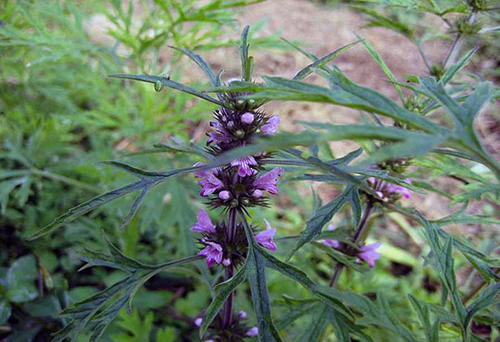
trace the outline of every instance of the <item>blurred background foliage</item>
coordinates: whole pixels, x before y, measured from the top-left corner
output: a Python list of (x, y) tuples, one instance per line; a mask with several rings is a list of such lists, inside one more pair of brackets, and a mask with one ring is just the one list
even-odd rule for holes
[[(121, 233), (118, 229), (127, 212), (129, 198), (107, 205), (46, 238), (28, 242), (29, 235), (67, 209), (95, 195), (123, 184), (129, 177), (123, 172), (97, 164), (105, 160), (134, 158), (134, 165), (154, 170), (166, 170), (193, 164), (192, 157), (174, 153), (172, 146), (166, 153), (142, 153), (156, 144), (171, 143), (172, 136), (188, 141), (202, 141), (213, 105), (193, 100), (189, 95), (167, 91), (157, 94), (150, 85), (113, 81), (106, 78), (109, 73), (132, 73), (163, 74), (196, 87), (203, 85), (193, 75), (190, 63), (176, 50), (165, 50), (166, 46), (184, 47), (207, 54), (235, 47), (242, 24), (235, 19), (239, 12), (252, 11), (262, 0), (54, 1), (6, 1), (0, 4), (0, 275), (0, 341), (47, 341), (62, 325), (57, 313), (68, 304), (81, 300), (121, 279), (123, 272), (94, 268), (77, 272), (82, 263), (77, 255), (84, 247), (91, 250), (105, 250), (103, 232), (128, 256), (150, 263), (160, 263), (195, 252), (195, 241), (188, 231), (200, 202), (195, 200), (198, 187), (191, 176), (168, 181), (151, 191), (142, 204), (140, 212)], [(131, 316), (123, 311), (102, 337), (106, 341), (195, 341), (197, 334), (192, 321), (211, 301), (210, 285), (216, 278), (199, 263), (202, 283), (185, 269), (165, 272), (152, 279), (137, 295)], [(384, 242), (383, 257), (375, 269), (363, 274), (349, 272), (341, 278), (340, 285), (365, 294), (386, 293), (394, 312), (411, 326), (418, 319), (407, 303), (406, 292), (425, 302), (440, 303), (440, 286), (436, 273), (421, 262), (429, 250), (406, 218), (393, 212), (381, 220), (379, 215), (372, 219), (376, 237)], [(386, 27), (421, 45), (430, 40), (452, 40), (459, 21), (452, 21), (444, 26), (421, 20), (418, 13), (423, 2), (431, 7), (434, 1), (313, 1), (324, 11), (334, 11), (346, 5), (364, 16), (367, 25)], [(308, 217), (319, 204), (318, 196), (303, 196), (315, 192), (290, 180), (283, 186), (280, 198), (272, 209), (252, 213), (256, 220), (270, 216), (284, 235), (296, 234), (302, 230)], [(274, 300), (276, 317), (285, 317), (291, 304), (303, 310), (304, 302), (278, 294), (291, 294), (297, 298), (307, 297), (308, 291), (271, 273), (268, 284)], [(309, 244), (293, 260), (318, 282), (327, 282), (332, 265), (331, 258)], [(496, 81), (498, 77), (498, 63), (486, 68), (480, 66), (495, 59), (499, 46), (498, 34), (481, 35), (479, 49), (472, 62), (473, 71), (484, 70), (479, 76)], [(500, 241), (497, 225), (479, 223), (470, 226), (476, 248), (491, 255)], [(273, 49), (279, 55), (286, 47), (276, 35), (267, 35), (265, 21), (252, 27), (252, 49)], [(474, 323), (473, 331), (487, 341), (495, 341), (500, 335), (490, 317), (500, 317), (499, 306), (492, 306), (488, 315)], [(464, 294), (474, 290), (478, 274), (457, 254), (456, 267)], [(414, 163), (429, 167), (429, 178), (440, 179), (450, 174), (449, 163), (436, 158), (420, 158)], [(497, 198), (488, 193), (475, 207), (475, 214), (493, 217), (498, 209)], [(485, 180), (484, 169), (461, 168), (457, 165), (453, 170), (456, 178)], [(498, 25), (498, 11), (491, 10), (484, 16), (477, 30)], [(291, 326), (286, 335), (300, 337), (310, 317), (302, 317)], [(236, 297), (237, 307), (252, 311), (247, 290)], [(437, 76), (440, 72), (439, 61), (427, 60), (427, 68)], [(338, 226), (350, 224), (349, 214), (342, 212), (335, 222)], [(443, 340), (456, 341), (456, 331), (449, 331)], [(458, 1), (453, 15), (459, 15), (464, 2)], [(282, 240), (283, 251), (294, 243)], [(320, 151), (334, 156), (326, 144)], [(463, 52), (477, 43), (466, 41)], [(451, 0), (446, 3), (436, 2), (443, 8), (450, 8)], [(498, 112), (491, 115), (498, 128)], [(322, 188), (322, 192), (334, 193), (339, 190)], [(383, 341), (385, 336), (374, 336), (374, 340)], [(447, 183), (449, 188), (458, 187), (456, 183)], [(330, 331), (327, 338), (335, 341)]]

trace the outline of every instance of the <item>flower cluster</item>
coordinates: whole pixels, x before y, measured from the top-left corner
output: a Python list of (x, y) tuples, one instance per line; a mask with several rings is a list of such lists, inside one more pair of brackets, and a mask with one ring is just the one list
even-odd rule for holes
[[(243, 341), (245, 337), (253, 337), (257, 336), (259, 331), (257, 327), (249, 327), (244, 323), (247, 318), (247, 313), (244, 311), (239, 311), (235, 318), (233, 320), (231, 324), (231, 329), (223, 329), (222, 337), (219, 333), (217, 327), (221, 324), (220, 320), (216, 319), (213, 325), (213, 329), (210, 329), (208, 335), (211, 337), (203, 342), (215, 342), (219, 340), (224, 340), (224, 333), (227, 333), (230, 337), (232, 341), (236, 342)], [(202, 324), (204, 318), (199, 317), (194, 320), (194, 325), (199, 328)], [(210, 336), (213, 335), (210, 330), (216, 331), (216, 336)]]
[[(200, 196), (210, 199), (210, 204), (215, 208), (220, 207), (224, 207), (228, 209), (235, 208), (242, 209), (253, 206), (265, 206), (267, 205), (265, 192), (273, 195), (278, 193), (277, 184), (283, 173), (283, 169), (279, 167), (259, 175), (253, 167), (254, 162), (258, 165), (254, 157), (251, 156), (246, 158), (234, 161), (227, 167), (195, 172), (194, 175), (200, 178), (199, 183), (201, 187)], [(203, 164), (197, 163), (196, 167)]]
[[(411, 197), (411, 193), (409, 189), (403, 186), (386, 182), (386, 181), (373, 177), (369, 177), (367, 180), (369, 186), (376, 191), (377, 199), (381, 201), (386, 202), (394, 201), (402, 197), (408, 199)], [(404, 181), (408, 184), (411, 184), (411, 179), (407, 179)]]
[[(372, 244), (365, 245), (360, 247), (358, 251), (345, 244), (337, 240), (332, 239), (328, 239), (323, 241), (322, 243), (327, 246), (343, 252), (349, 255), (356, 256), (356, 261), (359, 262), (363, 261), (367, 262), (370, 268), (374, 267), (376, 260), (380, 259), (380, 254), (376, 250), (381, 246), (381, 242), (376, 242)], [(333, 225), (329, 225), (327, 230), (332, 231), (337, 228)]]
[[(198, 240), (204, 247), (198, 254), (206, 257), (207, 267), (211, 267), (215, 264), (221, 264), (226, 267), (239, 264), (246, 257), (247, 247), (246, 237), (241, 223), (237, 225), (236, 234), (230, 237), (229, 234), (228, 223), (223, 221), (217, 225), (214, 225), (209, 217), (207, 212), (203, 210), (198, 210), (196, 223), (191, 227), (191, 231), (198, 232), (204, 236)], [(265, 219), (266, 229), (257, 233), (254, 237), (257, 243), (270, 250), (275, 251), (277, 247), (273, 239), (277, 229), (271, 227), (269, 223)]]
[[(262, 164), (272, 155), (263, 152), (236, 159), (220, 167), (200, 170), (194, 173), (201, 187), (200, 196), (208, 200), (208, 204), (213, 208), (222, 208), (227, 214), (227, 219), (213, 223), (206, 211), (200, 210), (197, 214), (197, 221), (190, 229), (201, 234), (199, 241), (202, 246), (199, 255), (204, 256), (209, 268), (219, 263), (225, 268), (226, 280), (233, 274), (234, 268), (246, 258), (248, 247), (243, 221), (238, 222), (238, 218), (242, 219), (241, 214), (248, 214), (247, 208), (254, 206), (267, 206), (268, 195), (278, 194), (277, 184), (283, 173), (283, 168), (279, 167), (266, 171)], [(207, 134), (207, 152), (217, 156), (232, 149), (252, 144), (257, 137), (277, 134), (280, 117), (276, 115), (268, 115), (258, 110), (255, 101), (242, 99), (242, 93), (225, 93), (218, 97), (226, 104), (214, 112), (215, 120), (210, 122), (211, 130)], [(209, 326), (209, 341), (240, 341), (247, 337), (258, 336), (258, 327), (249, 328), (240, 322), (244, 318), (240, 312), (237, 319), (232, 319), (232, 303), (224, 311), (224, 319), (218, 318)], [(265, 220), (266, 229), (259, 232), (251, 226), (255, 241), (273, 252), (277, 247), (273, 239), (276, 230)], [(197, 324), (201, 324), (201, 320), (197, 320)], [(194, 165), (201, 166), (202, 162)]]

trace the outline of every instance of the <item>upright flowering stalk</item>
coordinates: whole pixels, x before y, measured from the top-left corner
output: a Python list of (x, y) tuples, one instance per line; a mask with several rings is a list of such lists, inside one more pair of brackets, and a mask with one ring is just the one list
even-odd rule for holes
[[(197, 222), (191, 227), (192, 231), (200, 234), (199, 242), (202, 247), (199, 254), (205, 257), (208, 267), (223, 267), (226, 280), (232, 277), (234, 270), (246, 257), (248, 246), (243, 225), (237, 218), (239, 212), (248, 214), (247, 208), (255, 206), (266, 206), (269, 195), (278, 194), (278, 182), (284, 170), (280, 167), (269, 170), (263, 168), (264, 161), (270, 157), (270, 153), (259, 153), (234, 160), (218, 168), (194, 172), (201, 187), (200, 196), (206, 199), (209, 207), (222, 209), (227, 215), (225, 219), (212, 221), (205, 210), (200, 210), (197, 215)], [(225, 101), (224, 106), (214, 111), (214, 120), (210, 122), (211, 129), (207, 134), (207, 151), (215, 157), (234, 148), (250, 145), (257, 137), (277, 134), (280, 117), (276, 115), (269, 115), (257, 109), (257, 105), (250, 100), (242, 100), (242, 93), (229, 93), (218, 96)], [(216, 341), (226, 341), (225, 334), (231, 334), (231, 341), (238, 341), (258, 335), (258, 327), (246, 327), (242, 321), (246, 318), (246, 314), (233, 315), (232, 293), (226, 301), (223, 311), (219, 318), (213, 321), (208, 330), (208, 339)], [(273, 239), (277, 230), (265, 220), (265, 229), (257, 232), (255, 227), (249, 227), (255, 234), (255, 242), (272, 251), (278, 249)], [(200, 316), (196, 321), (199, 326), (203, 320)], [(197, 166), (203, 165), (197, 162)]]

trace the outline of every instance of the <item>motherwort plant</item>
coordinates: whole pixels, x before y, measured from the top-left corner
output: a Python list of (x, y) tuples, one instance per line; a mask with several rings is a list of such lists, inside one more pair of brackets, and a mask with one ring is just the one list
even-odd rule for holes
[[(497, 222), (493, 219), (464, 214), (462, 209), (448, 217), (430, 221), (417, 211), (402, 207), (399, 202), (416, 192), (433, 191), (433, 187), (423, 180), (408, 177), (408, 164), (432, 163), (426, 156), (431, 153), (448, 162), (452, 156), (481, 163), (492, 171), (492, 177), (471, 177), (480, 183), (474, 191), (479, 194), (495, 191), (494, 176), (500, 177), (500, 167), (482, 146), (472, 126), (474, 116), (494, 94), (490, 82), (478, 82), (457, 100), (444, 87), (468, 60), (469, 54), (445, 72), (440, 81), (430, 77), (420, 77), (417, 84), (407, 86), (419, 99), (419, 110), (400, 105), (376, 91), (354, 84), (335, 66), (327, 66), (335, 57), (359, 42), (388, 70), (372, 47), (363, 39), (345, 46), (321, 58), (292, 45), (312, 61), (291, 79), (265, 76), (263, 84), (252, 81), (252, 59), (248, 54), (248, 27), (243, 31), (240, 48), (242, 72), (241, 78), (224, 81), (197, 55), (188, 49), (180, 49), (204, 71), (213, 87), (203, 92), (161, 76), (118, 74), (111, 77), (151, 82), (157, 92), (167, 87), (191, 94), (216, 105), (206, 145), (201, 147), (172, 140), (167, 151), (191, 152), (203, 160), (190, 166), (165, 172), (146, 171), (121, 162), (108, 162), (113, 166), (135, 175), (137, 181), (101, 195), (71, 209), (40, 230), (33, 238), (39, 237), (103, 204), (133, 192), (139, 192), (123, 225), (133, 218), (141, 201), (151, 188), (174, 176), (193, 173), (201, 187), (200, 194), (207, 208), (198, 211), (190, 229), (198, 238), (199, 251), (191, 256), (157, 265), (145, 264), (126, 256), (109, 242), (110, 254), (87, 252), (82, 255), (86, 266), (106, 266), (124, 271), (127, 275), (115, 284), (83, 301), (70, 305), (62, 311), (65, 325), (54, 340), (62, 341), (84, 329), (92, 331), (92, 340), (98, 338), (127, 303), (130, 310), (135, 293), (148, 280), (162, 271), (203, 259), (216, 278), (212, 301), (206, 309), (188, 321), (203, 341), (235, 342), (258, 336), (259, 341), (282, 341), (288, 335), (287, 328), (303, 316), (312, 315), (309, 328), (299, 331), (299, 341), (318, 341), (330, 325), (337, 341), (374, 341), (373, 336), (383, 336), (388, 340), (421, 341), (424, 334), (427, 341), (438, 341), (441, 327), (468, 342), (472, 335), (470, 326), (476, 314), (491, 303), (499, 291), (498, 274), (490, 257), (443, 230), (442, 226), (456, 222)], [(381, 241), (366, 241), (374, 220), (386, 211), (396, 211), (420, 225), (431, 252), (426, 258), (440, 277), (443, 294), (441, 306), (409, 296), (418, 317), (410, 321), (395, 315), (385, 293), (367, 295), (338, 289), (343, 270), (363, 273), (374, 267), (380, 255)], [(325, 204), (316, 199), (314, 212), (300, 235), (275, 238), (276, 230), (266, 221), (253, 223), (250, 208), (267, 206), (270, 197), (278, 193), (278, 183), (286, 170), (292, 180), (305, 180), (335, 184), (343, 189), (337, 197)], [(362, 110), (372, 115), (376, 124), (337, 125), (330, 123), (304, 123), (310, 130), (297, 133), (278, 133), (280, 115), (265, 113), (260, 107), (269, 100), (286, 100), (323, 102)], [(286, 312), (277, 319), (272, 314), (266, 278), (266, 268), (292, 280), (312, 294), (311, 298), (284, 297)], [(307, 244), (336, 261), (329, 279), (315, 279), (292, 264), (292, 257)], [(483, 278), (483, 284), (463, 300), (457, 286), (452, 252), (454, 248), (466, 257)], [(324, 158), (320, 153), (318, 145), (345, 139), (363, 142), (364, 149), (357, 149), (340, 158)], [(233, 303), (236, 288), (248, 283), (256, 324), (249, 324), (251, 318)], [(426, 114), (443, 107), (452, 116), (455, 127), (451, 128), (432, 121)], [(347, 205), (351, 208), (347, 224), (337, 227), (330, 224), (333, 217)], [(304, 78), (314, 72), (324, 78), (330, 87), (323, 87), (303, 82)], [(386, 126), (378, 119), (379, 115), (392, 119), (394, 124)], [(288, 256), (281, 261), (274, 251)], [(217, 213), (218, 219), (213, 221), (211, 213)], [(404, 95), (398, 84), (398, 94)]]

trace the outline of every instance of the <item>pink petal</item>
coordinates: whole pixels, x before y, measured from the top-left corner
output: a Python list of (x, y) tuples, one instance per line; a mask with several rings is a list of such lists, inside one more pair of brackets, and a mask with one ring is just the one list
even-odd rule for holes
[(215, 225), (213, 225), (207, 212), (203, 210), (199, 210), (197, 214), (197, 222), (189, 229), (192, 231), (206, 233), (214, 233), (215, 231)]

